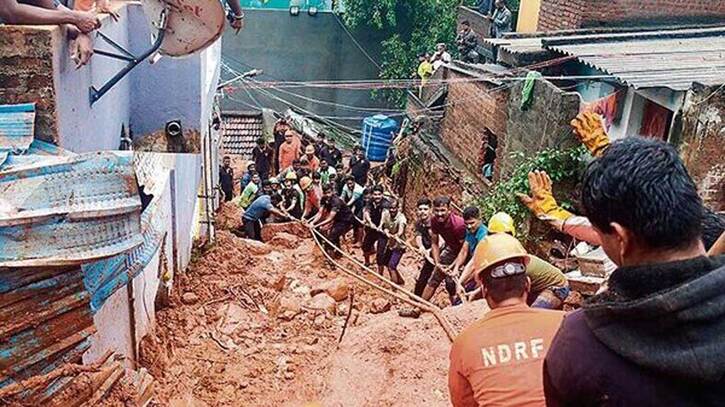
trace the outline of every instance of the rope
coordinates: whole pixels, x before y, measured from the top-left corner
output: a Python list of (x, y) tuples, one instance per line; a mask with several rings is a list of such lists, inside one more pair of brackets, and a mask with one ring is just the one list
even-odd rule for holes
[[(318, 247), (326, 258), (341, 271), (354, 278), (362, 283), (422, 310), (430, 312), (436, 319), (452, 343), (456, 335), (450, 323), (441, 312), (440, 308), (418, 296), (400, 287), (359, 262), (327, 239), (326, 237), (306, 223), (301, 221), (298, 221), (311, 231), (313, 239)], [(388, 283), (394, 290), (383, 287), (349, 270), (327, 253), (319, 239), (321, 239), (355, 264), (367, 272)]]

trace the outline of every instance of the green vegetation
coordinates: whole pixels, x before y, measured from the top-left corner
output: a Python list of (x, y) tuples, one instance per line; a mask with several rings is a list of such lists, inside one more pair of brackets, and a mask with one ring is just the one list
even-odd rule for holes
[[(437, 43), (443, 42), (449, 44), (449, 50), (454, 51), (455, 45), (457, 7), (461, 0), (346, 0), (345, 23), (352, 28), (362, 27), (383, 32), (386, 38), (382, 43), (382, 56), (380, 78), (387, 79), (414, 78), (418, 63), (417, 55), (426, 51), (433, 52)], [(398, 90), (381, 92), (379, 96), (402, 107), (405, 102), (405, 92)]]
[[(483, 219), (488, 219), (497, 212), (507, 212), (518, 224), (522, 224), (530, 215), (529, 210), (518, 200), (517, 193), (529, 194), (528, 172), (535, 170), (542, 170), (547, 172), (551, 178), (556, 192), (556, 186), (565, 183), (574, 184), (581, 178), (585, 165), (586, 150), (580, 146), (564, 150), (546, 149), (531, 157), (526, 157), (520, 152), (513, 153), (510, 159), (517, 163), (510, 177), (495, 184), (490, 193), (484, 197), (479, 199), (474, 203), (481, 208)], [(558, 201), (561, 206), (567, 209), (572, 209), (569, 200), (563, 199)]]

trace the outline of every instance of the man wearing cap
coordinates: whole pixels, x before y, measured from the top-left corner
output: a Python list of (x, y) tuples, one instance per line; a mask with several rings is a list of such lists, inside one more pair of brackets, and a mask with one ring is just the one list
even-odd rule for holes
[(564, 312), (529, 308), (526, 303), (531, 284), (525, 272), (529, 257), (522, 245), (512, 236), (505, 234), (495, 234), (489, 236), (478, 244), (474, 256), (475, 263), (482, 266), (475, 278), (483, 288), (483, 294), (491, 310), (482, 318), (467, 328), (455, 339), (450, 352), (449, 389), (453, 406), (541, 406), (545, 404), (542, 373), (544, 357), (564, 316)]
[(305, 154), (303, 158), (307, 160), (309, 169), (311, 173), (315, 172), (319, 169), (320, 165), (320, 161), (315, 154), (315, 146), (309, 143), (305, 148)]

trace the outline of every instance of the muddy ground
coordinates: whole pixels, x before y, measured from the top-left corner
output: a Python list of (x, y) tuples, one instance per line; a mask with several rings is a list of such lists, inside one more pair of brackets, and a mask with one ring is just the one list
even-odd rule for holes
[[(188, 271), (178, 281), (169, 307), (158, 312), (156, 334), (144, 339), (141, 345), (141, 365), (147, 368), (157, 381), (151, 406), (306, 406), (408, 406), (413, 405), (450, 406), (446, 382), (449, 340), (432, 315), (424, 314), (416, 319), (398, 316), (398, 311), (409, 307), (349, 278), (326, 262), (305, 229), (298, 225), (274, 225), (264, 229), (266, 244), (239, 238), (227, 230), (219, 231), (216, 244), (208, 250), (197, 253)], [(457, 331), (485, 312), (485, 304), (479, 302), (461, 307), (447, 308), (446, 313)], [(408, 254), (401, 265), (407, 287), (412, 288), (419, 264), (414, 256)], [(217, 224), (226, 229), (235, 225), (235, 212), (225, 207)], [(434, 300), (442, 305), (448, 302), (443, 289)], [(350, 317), (343, 340), (338, 344), (348, 313)], [(350, 294), (354, 291), (354, 300), (350, 314)], [(360, 259), (359, 250), (346, 247)], [(359, 270), (346, 262), (350, 269)]]

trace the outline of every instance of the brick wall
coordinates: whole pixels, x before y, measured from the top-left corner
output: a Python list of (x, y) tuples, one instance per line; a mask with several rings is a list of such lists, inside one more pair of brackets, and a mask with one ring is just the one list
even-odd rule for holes
[(542, 0), (538, 28), (541, 31), (568, 29), (617, 24), (629, 24), (644, 25), (648, 23), (665, 22), (682, 22), (682, 18), (694, 21), (713, 21), (718, 18), (725, 18), (725, 2), (714, 0), (561, 0)]
[(697, 87), (688, 93), (683, 109), (683, 128), (680, 147), (681, 154), (690, 174), (698, 186), (698, 190), (706, 205), (716, 211), (725, 211), (725, 154), (722, 149), (725, 144), (725, 128), (723, 122), (725, 118), (725, 90), (715, 88)]
[(537, 80), (534, 86), (532, 101), (527, 110), (521, 110), (522, 90), (524, 86), (524, 81), (517, 81), (511, 89), (507, 107), (508, 111), (508, 120), (506, 126), (506, 137), (499, 141), (498, 155), (500, 163), (500, 171), (504, 174), (512, 169), (513, 162), (509, 160), (501, 160), (501, 157), (508, 157), (511, 152), (522, 152), (528, 156), (547, 148), (566, 148), (576, 146), (577, 142), (571, 131), (570, 122), (578, 114), (580, 105), (580, 96), (575, 92), (567, 92), (563, 91), (547, 80)]
[(0, 31), (0, 67), (0, 103), (9, 104), (35, 102), (37, 111), (36, 120), (36, 137), (48, 141), (56, 141), (51, 137), (57, 134), (55, 111), (55, 91), (53, 79), (54, 44), (59, 41), (60, 30), (56, 27), (1, 26)]
[[(441, 129), (441, 140), (457, 157), (465, 166), (467, 170), (474, 174), (480, 174), (481, 165), (479, 155), (483, 140), (483, 128), (488, 127), (500, 140), (505, 137), (508, 116), (507, 105), (509, 94), (507, 89), (496, 89), (499, 85), (490, 82), (478, 81), (472, 82), (451, 82), (448, 87), (447, 106)], [(452, 70), (449, 74), (451, 79), (465, 79), (470, 77)]]

